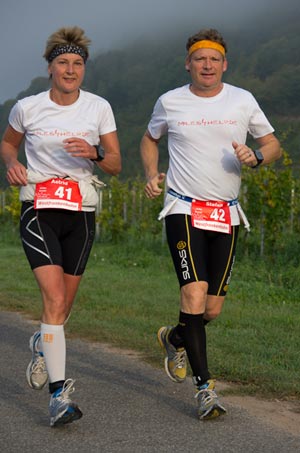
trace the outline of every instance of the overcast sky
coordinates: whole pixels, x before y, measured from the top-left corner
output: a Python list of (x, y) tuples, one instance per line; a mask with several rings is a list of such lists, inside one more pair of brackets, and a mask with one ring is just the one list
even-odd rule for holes
[(0, 24), (1, 60), (0, 73), (0, 104), (11, 98), (14, 98), (22, 91), (28, 88), (32, 79), (38, 76), (47, 76), (47, 65), (42, 56), (48, 36), (62, 26), (70, 26), (77, 25), (83, 28), (92, 40), (91, 51), (91, 56), (101, 50), (120, 49), (126, 44), (142, 36), (149, 37), (181, 29), (186, 32), (188, 36), (203, 27), (228, 28), (228, 24), (234, 29), (240, 29), (242, 23), (250, 22), (258, 14), (265, 15), (267, 21), (275, 8), (297, 9), (300, 15), (300, 0), (105, 0), (23, 0), (0, 0)]

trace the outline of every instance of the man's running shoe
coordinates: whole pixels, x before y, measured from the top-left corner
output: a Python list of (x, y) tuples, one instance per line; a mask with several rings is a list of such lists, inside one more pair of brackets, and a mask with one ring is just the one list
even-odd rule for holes
[(28, 385), (33, 389), (39, 390), (43, 388), (47, 382), (48, 378), (48, 374), (47, 371), (44, 357), (42, 352), (38, 348), (38, 343), (41, 337), (41, 332), (37, 330), (32, 336), (29, 342), (29, 346), (32, 353), (32, 358), (27, 368), (26, 373), (26, 377)]
[(221, 405), (215, 392), (215, 385), (213, 380), (208, 380), (207, 383), (202, 386), (198, 391), (194, 397), (197, 398), (198, 406), (198, 415), (201, 420), (209, 420), (217, 417), (226, 413), (226, 409)]
[(71, 401), (69, 395), (74, 392), (74, 380), (70, 379), (67, 379), (64, 384), (63, 387), (57, 390), (51, 396), (49, 405), (50, 419), (50, 426), (53, 427), (63, 425), (72, 422), (81, 418), (82, 417), (82, 413), (77, 404)]
[(186, 356), (186, 350), (182, 347), (177, 349), (171, 344), (169, 340), (169, 336), (173, 328), (174, 327), (161, 327), (157, 334), (158, 340), (162, 348), (165, 350), (166, 354), (164, 362), (165, 366), (165, 370), (169, 378), (174, 382), (181, 383), (185, 380), (187, 371)]

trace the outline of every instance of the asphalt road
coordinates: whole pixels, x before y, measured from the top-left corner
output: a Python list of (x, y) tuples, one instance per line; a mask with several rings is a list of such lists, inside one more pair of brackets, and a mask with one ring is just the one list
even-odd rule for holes
[(45, 453), (49, 452), (62, 453), (90, 452), (117, 453), (184, 452), (277, 453), (300, 452), (300, 436), (295, 436), (255, 418), (246, 411), (226, 401), (227, 415), (216, 420), (201, 422), (197, 419), (193, 388), (189, 378), (184, 384), (174, 384), (166, 376), (162, 370), (156, 369), (144, 363), (135, 356), (114, 351), (100, 344), (91, 344), (78, 340), (67, 340), (67, 376), (76, 380), (74, 397), (84, 414), (82, 419), (60, 428), (49, 428), (48, 407), (49, 395), (46, 387), (41, 391), (34, 391), (28, 387), (25, 378), (25, 371), (30, 358), (28, 343), (29, 337), (36, 329), (36, 325), (17, 314), (0, 312), (0, 346), (1, 350), (0, 387), (0, 451), (4, 453)]

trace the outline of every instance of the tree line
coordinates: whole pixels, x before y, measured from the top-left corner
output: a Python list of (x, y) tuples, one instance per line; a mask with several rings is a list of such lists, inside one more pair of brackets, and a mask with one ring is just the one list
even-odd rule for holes
[[(250, 223), (251, 229), (249, 234), (241, 225), (240, 232), (243, 243), (243, 253), (253, 257), (264, 257), (271, 260), (285, 260), (288, 252), (289, 265), (300, 265), (300, 179), (295, 177), (292, 170), (292, 161), (285, 152), (280, 169), (276, 163), (256, 170), (244, 168), (242, 179), (242, 188), (239, 199), (241, 205)], [(118, 177), (111, 177), (105, 188), (99, 192), (99, 203), (96, 210), (97, 234), (97, 240), (102, 240), (114, 242), (123, 241), (147, 242), (152, 243), (164, 241), (164, 223), (157, 220), (160, 211), (163, 205), (163, 195), (153, 200), (148, 200), (144, 194), (144, 181), (138, 178), (130, 179), (123, 181)], [(10, 187), (5, 190), (0, 191), (0, 225), (4, 226), (3, 230), (11, 229), (16, 232), (18, 225), (20, 208), (19, 189), (14, 187)]]
[[(112, 106), (116, 117), (123, 158), (123, 169), (121, 178), (142, 177), (143, 173), (138, 153), (139, 143), (148, 123), (155, 100), (165, 91), (189, 82), (189, 77), (184, 68), (186, 36), (177, 32), (175, 36), (164, 40), (137, 42), (123, 49), (100, 53), (88, 61), (87, 66), (84, 88), (108, 99)], [(230, 30), (224, 34), (227, 38), (229, 67), (225, 75), (225, 81), (249, 90), (253, 93), (274, 126), (282, 145), (292, 159), (296, 176), (299, 169), (300, 117), (300, 32), (300, 18), (296, 17), (288, 23), (281, 23), (280, 18), (264, 24), (264, 28), (260, 28), (245, 30), (243, 34)], [(18, 99), (48, 89), (48, 78), (39, 76), (33, 80), (29, 88), (18, 94)], [(0, 134), (2, 134), (7, 123), (8, 113), (17, 99), (11, 99), (0, 105)], [(164, 142), (161, 148), (161, 164), (163, 169), (167, 167), (168, 156)], [(0, 172), (0, 187), (5, 187), (5, 169), (1, 165)]]

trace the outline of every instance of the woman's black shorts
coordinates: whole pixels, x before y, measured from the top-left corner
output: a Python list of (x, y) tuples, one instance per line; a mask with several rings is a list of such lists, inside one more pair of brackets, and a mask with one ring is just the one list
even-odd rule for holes
[(21, 210), (20, 227), (20, 233), (23, 246), (26, 255), (32, 269), (42, 266), (49, 265), (58, 265), (62, 267), (65, 273), (73, 275), (82, 275), (85, 269), (90, 252), (93, 244), (95, 233), (95, 212), (74, 211), (59, 209), (45, 209), (35, 210), (32, 202), (23, 202)]

